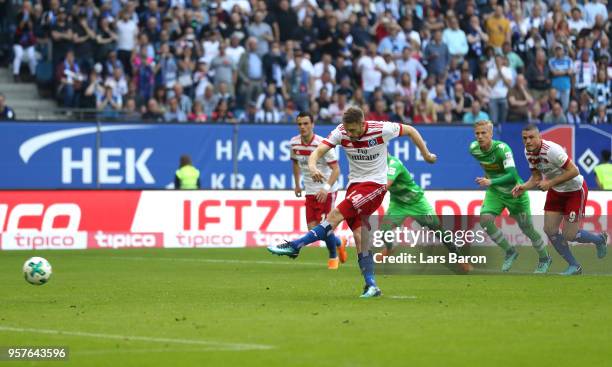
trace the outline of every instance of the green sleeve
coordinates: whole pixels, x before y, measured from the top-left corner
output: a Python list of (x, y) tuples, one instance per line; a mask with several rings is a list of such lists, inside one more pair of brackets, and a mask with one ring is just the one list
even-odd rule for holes
[(387, 178), (388, 180), (395, 181), (396, 178), (401, 174), (403, 166), (396, 160), (390, 160), (388, 165)]
[(518, 178), (519, 176), (517, 171), (515, 167), (509, 167), (504, 170), (507, 172), (503, 175), (493, 179), (491, 179), (491, 185), (498, 185), (511, 184), (515, 183), (519, 181)]

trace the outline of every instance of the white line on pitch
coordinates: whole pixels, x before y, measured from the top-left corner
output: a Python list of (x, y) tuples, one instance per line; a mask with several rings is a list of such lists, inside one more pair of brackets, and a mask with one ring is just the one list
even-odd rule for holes
[(195, 353), (211, 351), (222, 351), (223, 349), (212, 348), (208, 347), (204, 347), (202, 348), (191, 348), (187, 349), (173, 348), (132, 349), (122, 348), (107, 349), (89, 350), (71, 350), (69, 355), (77, 355), (81, 356), (90, 355), (97, 355), (120, 354), (136, 354), (140, 353), (144, 354), (153, 353)]
[(217, 350), (229, 350), (233, 351), (248, 350), (264, 350), (273, 349), (275, 346), (259, 344), (231, 343), (210, 341), (194, 339), (186, 339), (164, 338), (140, 336), (121, 335), (85, 332), (46, 329), (30, 328), (21, 328), (4, 326), (0, 326), (0, 331), (42, 334), (61, 335), (107, 339), (129, 341), (139, 341), (161, 343), (192, 345), (201, 345), (215, 348)]
[(417, 297), (412, 295), (392, 295), (387, 297), (387, 298), (394, 299), (417, 299)]
[[(280, 265), (295, 266), (315, 266), (323, 268), (327, 266), (326, 262), (314, 263), (316, 262), (300, 262), (298, 259), (292, 262), (280, 261), (247, 260), (221, 259), (188, 258), (162, 257), (122, 256), (101, 256), (83, 255), (89, 258), (97, 258), (125, 260), (151, 260), (174, 261), (194, 262), (217, 263), (242, 264)], [(351, 264), (344, 264), (340, 266), (347, 266), (351, 267), (355, 265)]]

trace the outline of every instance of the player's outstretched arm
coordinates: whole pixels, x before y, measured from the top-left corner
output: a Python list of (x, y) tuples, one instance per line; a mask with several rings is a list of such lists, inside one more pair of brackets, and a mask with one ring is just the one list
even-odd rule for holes
[(323, 182), (325, 179), (322, 173), (318, 170), (316, 166), (316, 162), (328, 152), (331, 148), (330, 146), (322, 143), (318, 145), (318, 146), (310, 155), (308, 161), (308, 166), (310, 173), (312, 177), (315, 182)]
[(426, 161), (429, 163), (433, 163), (437, 160), (437, 156), (429, 151), (422, 137), (418, 131), (413, 127), (409, 125), (402, 124), (402, 130), (401, 135), (409, 137), (417, 147)]

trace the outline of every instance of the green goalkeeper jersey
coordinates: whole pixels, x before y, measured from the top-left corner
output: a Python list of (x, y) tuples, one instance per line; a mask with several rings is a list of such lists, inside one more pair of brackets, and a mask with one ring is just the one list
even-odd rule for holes
[(393, 156), (389, 155), (387, 157), (387, 163), (388, 169), (387, 176), (388, 180), (392, 180), (393, 184), (387, 189), (390, 193), (390, 200), (393, 202), (397, 202), (405, 204), (413, 204), (418, 202), (423, 197), (424, 193), (421, 187), (416, 184), (412, 176), (399, 159)]
[(472, 142), (470, 146), (470, 153), (478, 161), (485, 172), (486, 177), (492, 181), (491, 185), (488, 189), (490, 192), (512, 197), (511, 191), (517, 183), (523, 183), (516, 169), (511, 148), (505, 143), (501, 141), (493, 140), (490, 149), (486, 151), (482, 151), (477, 141)]

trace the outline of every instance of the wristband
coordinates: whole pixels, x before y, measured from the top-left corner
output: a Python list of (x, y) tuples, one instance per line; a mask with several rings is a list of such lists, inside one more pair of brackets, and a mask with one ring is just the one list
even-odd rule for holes
[(324, 190), (329, 192), (331, 188), (331, 185), (329, 183), (325, 183), (323, 187)]

